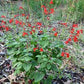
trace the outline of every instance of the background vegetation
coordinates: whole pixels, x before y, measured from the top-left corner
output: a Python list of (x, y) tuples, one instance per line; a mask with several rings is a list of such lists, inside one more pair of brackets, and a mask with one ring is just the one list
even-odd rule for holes
[[(41, 1), (42, 3), (42, 4), (48, 6), (46, 7), (52, 8), (52, 7), (56, 8), (56, 9), (58, 13), (58, 8), (60, 13), (62, 13), (57, 17), (60, 17), (60, 20), (66, 13), (66, 15), (68, 18), (69, 21), (69, 17), (72, 21), (76, 21), (83, 20), (84, 18), (84, 0), (53, 0), (53, 3), (55, 3), (51, 6), (47, 3), (51, 0), (24, 0), (24, 2), (28, 4), (33, 13), (37, 15), (35, 16), (41, 17), (42, 15), (41, 10), (40, 6), (41, 8)], [(60, 10), (61, 8), (61, 12)]]

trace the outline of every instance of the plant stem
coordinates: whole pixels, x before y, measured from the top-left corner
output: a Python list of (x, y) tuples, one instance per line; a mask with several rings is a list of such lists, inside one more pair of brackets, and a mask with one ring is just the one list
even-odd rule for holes
[[(43, 7), (42, 9), (42, 18), (44, 24), (44, 16)], [(43, 5), (42, 0), (40, 0), (41, 2), (41, 7)]]

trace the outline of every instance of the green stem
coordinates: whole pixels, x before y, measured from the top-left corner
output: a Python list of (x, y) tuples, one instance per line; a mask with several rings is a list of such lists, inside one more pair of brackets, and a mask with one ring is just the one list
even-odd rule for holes
[[(68, 14), (66, 19), (66, 23), (68, 21), (70, 14)], [(72, 5), (69, 7), (73, 7), (74, 3), (74, 0), (73, 0)]]
[(40, 84), (40, 81), (37, 83)]

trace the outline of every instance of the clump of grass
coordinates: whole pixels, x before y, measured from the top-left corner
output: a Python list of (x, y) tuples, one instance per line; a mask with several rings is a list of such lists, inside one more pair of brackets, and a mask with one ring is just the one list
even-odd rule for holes
[(67, 11), (68, 12), (66, 12), (68, 16), (69, 16), (72, 21), (74, 21), (78, 22), (80, 20), (84, 19), (84, 0), (73, 0), (75, 1), (69, 0), (68, 2)]

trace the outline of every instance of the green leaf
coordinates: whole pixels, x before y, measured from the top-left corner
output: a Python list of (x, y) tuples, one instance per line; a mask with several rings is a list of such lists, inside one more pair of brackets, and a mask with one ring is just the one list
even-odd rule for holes
[(25, 42), (27, 40), (25, 38), (21, 38), (20, 40), (21, 42)]
[(49, 41), (43, 41), (41, 40), (39, 44), (44, 48), (48, 46), (49, 45)]
[(14, 49), (10, 49), (12, 50), (7, 50), (7, 52), (9, 55), (14, 54), (15, 54)]
[(18, 69), (16, 69), (14, 73), (14, 75), (20, 74), (20, 70)]
[(40, 55), (35, 56), (38, 57), (38, 58), (42, 56)]
[(58, 47), (63, 48), (64, 46), (63, 42), (59, 41), (57, 41), (55, 45), (55, 47)]
[(30, 57), (24, 57), (25, 61), (29, 61), (33, 59)]
[(55, 47), (63, 48), (64, 46), (63, 42), (60, 41), (56, 41), (52, 43), (51, 46), (52, 47), (54, 48)]
[(43, 62), (45, 63), (41, 63), (40, 68), (42, 68), (46, 67), (47, 62)]
[(51, 67), (52, 70), (57, 72), (58, 70), (58, 69), (55, 64), (52, 64)]
[(32, 47), (28, 48), (28, 51), (32, 51), (34, 47), (33, 45)]
[(16, 69), (21, 69), (22, 65), (22, 63), (20, 62), (16, 62), (13, 66), (14, 69), (16, 66)]
[(49, 64), (47, 64), (47, 69), (50, 69), (51, 67), (51, 65)]
[(16, 53), (14, 54), (19, 55), (21, 53), (20, 50), (18, 50), (14, 52)]
[(56, 59), (56, 63), (60, 65), (62, 64), (62, 60), (58, 59)]
[(25, 63), (24, 62), (23, 67), (26, 72), (29, 71), (32, 65), (31, 63)]
[(53, 76), (52, 78), (48, 76), (48, 78), (44, 80), (42, 80), (42, 83), (45, 84), (51, 84), (52, 79), (53, 81)]
[(43, 58), (43, 61), (48, 61), (48, 58)]
[(43, 48), (44, 48), (49, 45), (49, 42), (46, 42), (46, 40), (43, 46)]
[(21, 57), (17, 59), (19, 60), (26, 61), (30, 61), (32, 58), (28, 56), (24, 57)]
[(45, 74), (40, 72), (35, 72), (33, 78), (34, 76), (34, 82), (38, 82), (43, 79), (43, 78)]

